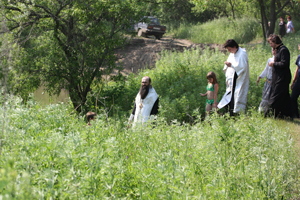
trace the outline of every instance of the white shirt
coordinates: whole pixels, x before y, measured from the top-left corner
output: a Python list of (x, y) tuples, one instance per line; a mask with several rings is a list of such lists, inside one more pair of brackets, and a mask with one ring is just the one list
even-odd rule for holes
[(293, 31), (293, 27), (294, 29), (292, 21), (288, 21), (287, 24), (287, 33), (292, 33)]

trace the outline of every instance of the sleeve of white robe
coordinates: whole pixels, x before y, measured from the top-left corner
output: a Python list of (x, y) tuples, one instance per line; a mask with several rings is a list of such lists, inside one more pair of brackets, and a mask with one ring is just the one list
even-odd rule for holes
[[(241, 53), (238, 59), (238, 62), (234, 64), (232, 64), (232, 66), (235, 70), (235, 72), (237, 73), (237, 77), (238, 76), (246, 71), (246, 70), (248, 63), (248, 57), (246, 53), (245, 52), (241, 52)], [(240, 50), (242, 50), (241, 48)]]

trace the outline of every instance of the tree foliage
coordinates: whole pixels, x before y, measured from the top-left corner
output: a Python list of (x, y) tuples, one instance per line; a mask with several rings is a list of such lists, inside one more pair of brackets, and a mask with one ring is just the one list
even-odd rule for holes
[(91, 84), (95, 81), (101, 81), (101, 76), (110, 73), (112, 69), (116, 67), (115, 62), (114, 50), (125, 45), (128, 40), (124, 35), (124, 30), (129, 29), (133, 22), (141, 17), (144, 14), (138, 10), (139, 2), (132, 0), (99, 1), (91, 0), (38, 0), (34, 1), (28, 0), (17, 0), (13, 1), (3, 0), (4, 13), (7, 23), (8, 30), (14, 33), (15, 37), (23, 49), (22, 58), (18, 67), (24, 78), (39, 79), (46, 87), (50, 93), (59, 93), (61, 88), (67, 88), (74, 107), (80, 111), (81, 107), (85, 104), (87, 95), (91, 90)]

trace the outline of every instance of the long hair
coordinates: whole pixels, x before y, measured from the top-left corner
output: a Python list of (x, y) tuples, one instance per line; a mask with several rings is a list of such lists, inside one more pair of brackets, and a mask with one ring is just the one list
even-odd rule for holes
[(206, 77), (208, 78), (206, 79), (211, 78), (213, 79), (213, 84), (219, 83), (218, 82), (216, 76), (217, 75), (213, 72), (212, 71), (208, 72), (208, 73)]

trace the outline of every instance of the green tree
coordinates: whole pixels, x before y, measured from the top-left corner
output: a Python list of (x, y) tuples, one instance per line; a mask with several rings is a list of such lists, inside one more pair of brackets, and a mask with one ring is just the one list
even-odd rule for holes
[(115, 67), (115, 60), (114, 51), (127, 43), (128, 37), (124, 37), (124, 32), (132, 26), (133, 22), (140, 18), (143, 14), (140, 10), (142, 3), (134, 0), (114, 0), (110, 1), (96, 0), (2, 0), (3, 12), (7, 21), (7, 26), (9, 31), (14, 33), (15, 37), (22, 48), (22, 58), (19, 63), (18, 70), (22, 75), (23, 79), (28, 79), (41, 80), (34, 82), (37, 84), (42, 83), (51, 94), (59, 93), (61, 88), (67, 88), (74, 107), (79, 111), (86, 101), (86, 97), (91, 90), (92, 81), (101, 81), (102, 76), (111, 72)]
[[(261, 14), (261, 19), (262, 27), (264, 35), (264, 39), (265, 39), (272, 33), (274, 33), (275, 28), (275, 24), (278, 17), (278, 14), (282, 12), (285, 7), (291, 3), (291, 0), (258, 0), (260, 8)], [(269, 27), (268, 22), (270, 22), (270, 26)]]

